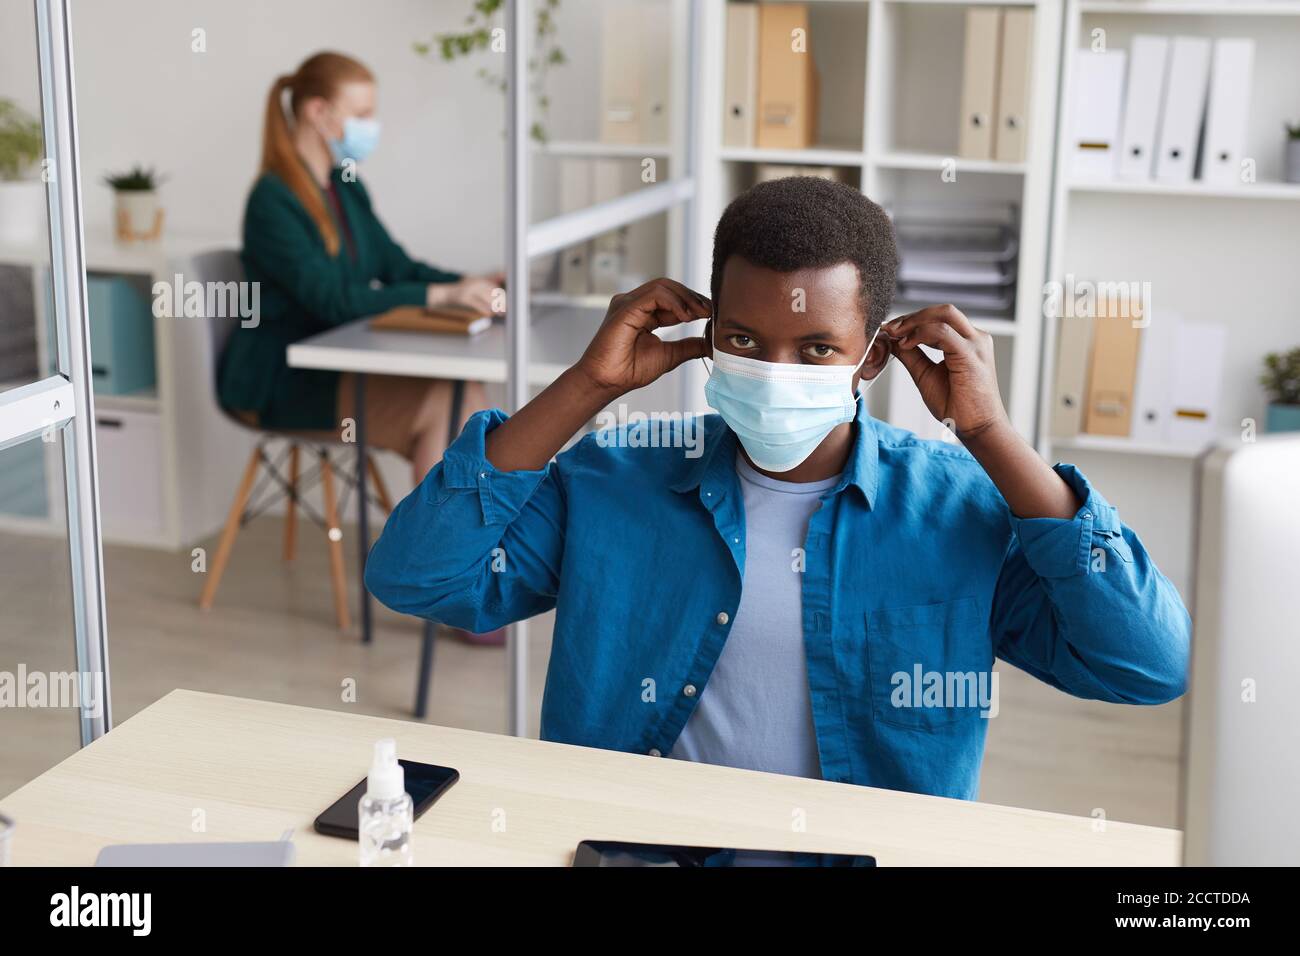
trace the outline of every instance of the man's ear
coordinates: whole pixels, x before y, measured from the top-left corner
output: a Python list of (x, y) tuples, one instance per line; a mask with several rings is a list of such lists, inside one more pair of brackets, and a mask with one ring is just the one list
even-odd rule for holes
[(860, 371), (862, 380), (872, 380), (882, 371), (892, 352), (891, 340), (887, 329), (881, 327), (878, 333), (876, 334)]

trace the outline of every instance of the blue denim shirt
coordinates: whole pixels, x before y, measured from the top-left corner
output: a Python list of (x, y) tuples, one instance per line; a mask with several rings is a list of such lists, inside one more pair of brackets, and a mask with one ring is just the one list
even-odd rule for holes
[[(1075, 696), (1125, 703), (1160, 704), (1184, 692), (1191, 623), (1177, 593), (1115, 511), (1072, 465), (1055, 466), (1083, 503), (1071, 519), (1017, 519), (979, 464), (959, 445), (924, 440), (871, 418), (860, 401), (850, 460), (809, 524), (803, 561), (802, 623), (820, 766), (829, 780), (968, 799), (976, 796), (989, 712), (961, 684), (989, 672), (996, 656)], [(365, 583), (391, 609), (481, 632), (555, 608), (556, 618), (542, 711), (543, 739), (657, 756), (669, 753), (709, 681), (737, 609), (746, 554), (743, 503), (735, 468), (736, 438), (716, 415), (702, 418), (702, 454), (679, 447), (648, 447), (645, 424), (587, 436), (541, 471), (498, 472), (484, 456), (485, 435), (505, 418), (495, 410), (474, 415), (442, 461), (395, 510), (370, 555)], [(951, 692), (922, 695), (934, 672)]]

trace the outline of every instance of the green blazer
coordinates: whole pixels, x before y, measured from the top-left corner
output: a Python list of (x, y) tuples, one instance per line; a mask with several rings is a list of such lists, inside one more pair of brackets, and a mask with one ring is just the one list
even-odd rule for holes
[[(259, 283), (260, 315), (256, 327), (236, 327), (218, 366), (219, 402), (228, 409), (256, 412), (262, 425), (275, 428), (335, 429), (338, 373), (288, 368), (285, 353), (288, 345), (335, 326), (404, 305), (424, 304), (427, 284), (457, 281), (461, 276), (414, 260), (393, 240), (375, 214), (364, 186), (357, 180), (345, 182), (338, 168), (331, 174), (356, 255), (352, 256), (341, 224), (339, 253), (331, 257), (317, 228), (304, 207), (278, 175), (264, 173), (254, 185), (245, 209), (242, 259), (248, 281)], [(327, 208), (334, 217), (333, 207), (326, 196)]]

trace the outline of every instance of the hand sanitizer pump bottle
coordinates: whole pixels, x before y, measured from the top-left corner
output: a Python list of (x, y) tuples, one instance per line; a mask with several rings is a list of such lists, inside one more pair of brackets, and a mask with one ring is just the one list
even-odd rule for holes
[(413, 825), (413, 801), (404, 788), (404, 770), (397, 758), (395, 740), (383, 739), (375, 743), (373, 761), (367, 780), (367, 791), (359, 802), (359, 842), (361, 866), (409, 866), (413, 864), (411, 837)]

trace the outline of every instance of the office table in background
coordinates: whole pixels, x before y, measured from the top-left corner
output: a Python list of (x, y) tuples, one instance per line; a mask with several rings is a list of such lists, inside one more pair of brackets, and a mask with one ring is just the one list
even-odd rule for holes
[[(455, 383), (448, 445), (457, 433), (463, 382), (505, 383), (507, 338), (501, 321), (477, 336), (374, 330), (367, 319), (348, 323), (289, 346), (286, 360), (291, 367), (353, 373), (356, 384), (357, 485), (359, 506), (358, 539), (362, 641), (368, 644), (372, 633), (371, 599), (364, 585), (364, 571), (370, 543), (367, 508), (366, 437), (364, 406), (366, 378), (370, 375), (397, 375), (449, 380)], [(551, 383), (580, 357), (605, 315), (604, 307), (554, 305), (532, 308), (529, 384), (543, 387)], [(415, 707), (417, 718), (426, 715), (434, 636), (433, 625), (425, 623)]]
[[(414, 825), (414, 855), (417, 865), (570, 865), (577, 842), (588, 839), (874, 854), (880, 865), (1178, 865), (1182, 834), (1172, 830), (724, 768), (359, 715), (176, 690), (0, 802), (0, 813), (16, 821), (11, 856), (16, 865), (92, 865), (101, 848), (118, 843), (273, 840), (292, 827), (299, 865), (357, 865), (357, 843), (314, 833), (313, 819), (365, 775), (375, 739), (394, 737), (401, 758), (458, 768), (461, 780)], [(205, 831), (192, 830), (196, 810), (203, 810)]]

